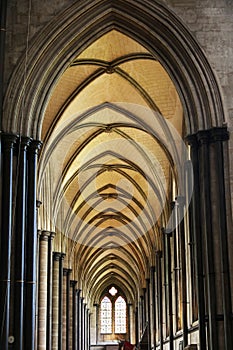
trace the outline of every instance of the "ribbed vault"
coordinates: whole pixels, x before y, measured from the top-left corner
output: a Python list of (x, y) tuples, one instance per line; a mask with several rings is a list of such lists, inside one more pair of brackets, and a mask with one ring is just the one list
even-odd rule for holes
[[(149, 273), (148, 266), (154, 265), (155, 251), (161, 248), (161, 228), (169, 219), (172, 194), (181, 180), (181, 165), (184, 160), (186, 150), (182, 140), (183, 132), (183, 109), (176, 89), (169, 76), (159, 62), (140, 44), (116, 30), (111, 30), (95, 41), (74, 59), (56, 84), (48, 103), (43, 122), (42, 133), (44, 144), (40, 157), (39, 166), (40, 170), (38, 182), (39, 196), (48, 198), (42, 210), (41, 221), (46, 222), (58, 233), (55, 242), (57, 249), (66, 251), (68, 264), (74, 270), (74, 274), (84, 295), (88, 295), (93, 303), (97, 303), (104, 290), (114, 284), (123, 290), (128, 300), (134, 303), (138, 300), (142, 288)], [(46, 191), (49, 182), (49, 193)]]

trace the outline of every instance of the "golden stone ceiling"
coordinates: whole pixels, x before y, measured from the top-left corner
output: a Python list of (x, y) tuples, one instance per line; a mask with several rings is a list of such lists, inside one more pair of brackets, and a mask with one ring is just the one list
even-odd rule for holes
[[(77, 276), (80, 280), (85, 279), (85, 288), (93, 290), (94, 299), (103, 288), (114, 282), (133, 296), (138, 285), (142, 285), (146, 270), (146, 262), (152, 260), (153, 252), (159, 248), (161, 223), (166, 215), (171, 198), (172, 178), (177, 177), (175, 165), (178, 161), (179, 146), (174, 147), (173, 141), (182, 137), (183, 113), (180, 99), (170, 78), (160, 63), (142, 46), (130, 38), (113, 30), (95, 41), (72, 61), (69, 68), (61, 75), (49, 99), (43, 122), (42, 136), (44, 144), (40, 158), (39, 193), (46, 203), (42, 220), (49, 222), (56, 231), (69, 238), (66, 243), (70, 261), (75, 261), (78, 267)], [(57, 237), (55, 245), (60, 243)], [(131, 287), (127, 286), (130, 279)]]

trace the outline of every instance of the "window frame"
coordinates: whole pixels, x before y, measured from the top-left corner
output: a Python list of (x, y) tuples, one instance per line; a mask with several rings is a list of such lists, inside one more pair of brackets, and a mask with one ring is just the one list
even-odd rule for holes
[[(100, 298), (100, 301), (99, 306), (100, 304), (99, 311), (99, 327), (100, 331), (99, 334), (103, 336), (105, 335), (109, 335), (113, 334), (118, 335), (127, 335), (128, 323), (128, 306), (127, 299), (125, 295), (119, 287), (114, 285), (110, 285), (109, 287), (105, 289), (104, 294), (103, 292)], [(111, 326), (112, 332), (110, 333), (101, 332), (102, 324), (101, 304), (103, 300), (106, 296), (111, 302), (112, 307), (111, 308), (111, 321), (112, 319)], [(115, 304), (116, 300), (120, 297), (124, 299), (126, 307), (125, 310), (125, 332), (123, 333), (116, 332), (116, 328), (115, 321), (116, 323), (115, 312)], [(109, 290), (113, 287), (117, 288), (117, 292), (114, 296), (109, 293)]]

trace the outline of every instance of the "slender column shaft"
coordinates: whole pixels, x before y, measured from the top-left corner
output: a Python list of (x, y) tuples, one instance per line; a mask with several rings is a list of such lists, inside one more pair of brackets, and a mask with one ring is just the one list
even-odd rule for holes
[(51, 304), (52, 296), (52, 277), (53, 273), (52, 264), (52, 242), (55, 236), (55, 232), (50, 232), (50, 235), (48, 241), (48, 258), (47, 271), (48, 269), (47, 278), (47, 333), (46, 346), (46, 350), (51, 350), (52, 344), (52, 332), (51, 334), (52, 326), (52, 302)]
[(216, 314), (216, 303), (215, 268), (215, 263), (213, 245), (211, 214), (210, 184), (209, 151), (209, 135), (205, 132), (198, 132), (199, 150), (199, 167), (200, 189), (200, 197), (202, 205), (201, 211), (202, 229), (202, 233), (204, 238), (206, 258), (206, 277), (207, 283), (208, 297), (209, 335), (209, 339), (210, 349), (215, 349), (218, 342), (218, 338)]
[(80, 350), (81, 349), (80, 344), (80, 294), (81, 290), (79, 288), (77, 291), (76, 289), (77, 297), (77, 350)]
[(18, 179), (16, 202), (15, 242), (17, 242), (14, 248), (15, 261), (14, 268), (15, 277), (14, 298), (14, 336), (15, 340), (13, 346), (15, 350), (23, 350), (23, 346), (24, 312), (24, 291), (25, 260), (25, 231), (26, 209), (26, 194), (27, 156), (26, 151), (29, 144), (30, 140), (29, 138), (22, 138), (19, 147), (19, 156)]
[(28, 181), (27, 204), (27, 227), (26, 250), (26, 296), (25, 313), (25, 317), (24, 322), (28, 325), (24, 329), (24, 348), (32, 350), (35, 348), (35, 335), (36, 331), (35, 327), (36, 311), (36, 290), (37, 268), (37, 234), (36, 201), (37, 161), (38, 151), (41, 145), (40, 141), (32, 141), (28, 149)]
[(174, 346), (173, 339), (173, 311), (172, 307), (173, 303), (172, 296), (172, 288), (171, 269), (171, 245), (170, 240), (172, 236), (172, 234), (171, 230), (164, 230), (165, 237), (166, 241), (166, 251), (167, 269), (167, 273), (168, 293), (168, 299), (169, 319), (169, 342), (170, 350), (173, 350)]
[(144, 306), (143, 295), (141, 295), (140, 298), (140, 337), (142, 336), (144, 327)]
[(61, 255), (59, 263), (59, 319), (58, 338), (58, 350), (62, 350), (62, 344), (63, 326), (63, 262), (65, 255), (64, 253), (61, 253)]
[(132, 304), (128, 303), (128, 308), (127, 306), (128, 314), (127, 316), (128, 320), (128, 329), (127, 333), (128, 331), (128, 338), (130, 343), (131, 341), (131, 321), (132, 323), (131, 316), (131, 310)]
[(0, 324), (0, 349), (8, 350), (9, 322), (10, 300), (10, 275), (11, 265), (10, 261), (11, 257), (11, 248), (12, 226), (11, 227), (12, 219), (12, 187), (13, 165), (13, 146), (16, 141), (16, 136), (3, 134), (2, 136), (3, 150), (2, 165), (3, 163), (2, 172), (2, 230), (0, 238), (0, 244), (2, 248), (0, 254), (0, 291), (1, 289), (0, 298), (0, 317), (1, 315)]
[(163, 350), (163, 322), (162, 303), (162, 276), (161, 265), (162, 253), (163, 252), (160, 251), (156, 252), (157, 270), (157, 279), (158, 297), (158, 320), (159, 332), (160, 346), (160, 350)]
[(155, 338), (156, 317), (156, 313), (155, 302), (156, 298), (155, 287), (155, 268), (156, 267), (152, 266), (150, 271), (151, 289), (151, 333), (152, 339), (151, 337), (152, 346), (155, 346), (156, 341)]
[(84, 319), (83, 315), (84, 313), (84, 307), (83, 303), (84, 299), (82, 296), (80, 299), (80, 350), (84, 350), (83, 343), (84, 339), (83, 337), (84, 321), (83, 323)]
[(197, 140), (195, 135), (193, 135), (188, 137), (188, 141), (191, 146), (191, 158), (193, 167), (193, 171), (194, 191), (192, 198), (192, 205), (191, 220), (192, 224), (193, 234), (195, 261), (195, 265), (197, 273), (196, 279), (197, 289), (198, 318), (199, 336), (200, 350), (206, 350), (205, 311), (205, 304), (204, 281), (204, 272), (203, 268), (204, 264), (203, 257), (203, 242), (202, 227), (200, 219), (200, 193), (199, 172), (199, 168), (198, 145)]
[(186, 283), (187, 279), (186, 272), (186, 254), (185, 256), (186, 248), (185, 234), (184, 219), (184, 207), (185, 203), (183, 197), (177, 197), (178, 206), (179, 210), (179, 215), (180, 221), (179, 219), (180, 225), (179, 223), (180, 243), (181, 267), (182, 275), (181, 273), (182, 293), (182, 318), (183, 338), (183, 342), (185, 348), (188, 344), (188, 335), (187, 314), (187, 287)]
[(96, 345), (98, 344), (98, 340), (99, 326), (99, 304), (94, 304), (94, 305), (96, 309)]
[(52, 350), (58, 350), (59, 330), (59, 268), (61, 256), (61, 253), (57, 252), (53, 252), (53, 275), (52, 296)]
[(70, 275), (72, 270), (70, 269), (68, 269), (66, 277), (66, 349), (69, 350), (70, 332)]
[(66, 338), (67, 336), (67, 297), (67, 278), (68, 270), (69, 269), (63, 268), (63, 281), (62, 306), (63, 311), (62, 324), (62, 350), (67, 350), (66, 344), (67, 344)]
[(73, 280), (71, 281), (70, 282), (71, 290), (70, 295), (71, 299), (72, 311), (72, 322), (70, 326), (70, 332), (71, 336), (70, 347), (71, 350), (77, 350), (77, 343), (76, 339), (77, 337), (77, 316), (76, 311), (77, 313), (76, 296), (76, 291), (75, 286), (76, 288), (77, 281)]
[(40, 237), (39, 263), (39, 292), (38, 315), (38, 350), (46, 350), (47, 320), (47, 291), (48, 285), (47, 287), (48, 277), (48, 243), (50, 232), (46, 231), (42, 231)]
[(84, 303), (83, 308), (83, 350), (86, 350), (86, 337), (87, 333), (86, 330), (87, 332), (86, 327), (86, 305), (87, 307), (86, 303)]
[(151, 327), (150, 316), (151, 312), (150, 297), (150, 280), (148, 277), (146, 280), (146, 295), (147, 311), (147, 315), (148, 331), (148, 350), (152, 349), (151, 348)]
[(139, 340), (139, 325), (138, 327), (139, 322), (138, 311), (138, 307), (136, 307), (135, 314), (135, 339), (136, 345), (138, 344)]

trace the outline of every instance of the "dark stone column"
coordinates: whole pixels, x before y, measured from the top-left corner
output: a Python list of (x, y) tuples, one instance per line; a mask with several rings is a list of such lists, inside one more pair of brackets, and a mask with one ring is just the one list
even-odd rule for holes
[(161, 267), (162, 251), (157, 251), (156, 253), (156, 257), (157, 275), (157, 283), (158, 293), (157, 291), (158, 297), (158, 321), (160, 345), (160, 350), (163, 350), (163, 323), (162, 296), (162, 271)]
[(81, 311), (80, 304), (80, 296), (81, 290), (79, 289), (76, 290), (77, 300), (77, 340), (76, 338), (77, 346), (77, 350), (81, 350), (80, 341), (80, 335), (81, 337), (80, 330), (80, 309)]
[(65, 257), (65, 255), (66, 254), (62, 253), (61, 254), (59, 265), (59, 318), (58, 337), (58, 350), (62, 350), (62, 340), (63, 326), (62, 328), (63, 322), (63, 261)]
[(51, 331), (52, 327), (52, 282), (52, 278), (51, 278), (53, 273), (52, 268), (52, 242), (55, 236), (55, 232), (50, 232), (50, 235), (48, 241), (48, 265), (47, 284), (47, 333), (46, 346), (46, 350), (51, 350), (52, 342), (52, 335)]
[(144, 328), (144, 304), (143, 295), (141, 295), (140, 298), (140, 337), (142, 336)]
[(85, 302), (83, 305), (83, 350), (86, 350), (86, 346), (87, 330), (87, 322), (86, 322), (87, 320), (86, 315), (87, 305)]
[(83, 304), (84, 299), (82, 296), (80, 299), (80, 350), (84, 350), (83, 343), (84, 343), (84, 339), (83, 335), (84, 329), (84, 302)]
[(71, 327), (72, 335), (72, 350), (77, 350), (77, 313), (77, 305), (76, 300), (77, 296), (76, 295), (76, 291), (75, 287), (77, 283), (77, 281), (73, 280), (71, 281), (70, 282), (72, 298), (72, 323)]
[(148, 331), (148, 350), (152, 349), (151, 348), (151, 323), (150, 318), (151, 313), (150, 300), (150, 280), (148, 277), (146, 280), (146, 295), (147, 311), (147, 315)]
[(180, 240), (181, 262), (181, 268), (182, 298), (182, 317), (183, 339), (183, 345), (185, 348), (188, 344), (188, 334), (187, 315), (187, 287), (186, 283), (187, 279), (186, 272), (186, 243), (185, 236), (184, 217), (185, 213), (184, 212), (184, 205), (185, 207), (184, 197), (178, 196), (176, 199), (178, 204), (179, 218), (179, 230)]
[(128, 331), (127, 329), (128, 333), (128, 337), (130, 344), (131, 342), (131, 321), (132, 323), (131, 316), (131, 309), (132, 305), (133, 304), (129, 303), (127, 305), (127, 309), (128, 313), (127, 311), (128, 315), (127, 313), (128, 323)]
[(70, 275), (72, 271), (71, 269), (67, 269), (67, 273), (66, 278), (67, 276), (66, 285), (66, 349), (69, 350), (69, 346), (70, 330), (70, 295)]
[(144, 320), (143, 325), (143, 333), (144, 331), (146, 326), (147, 320), (147, 305), (146, 292), (146, 288), (143, 288), (143, 322)]
[(30, 142), (30, 138), (21, 138), (21, 141), (19, 145), (19, 157), (18, 174), (17, 185), (16, 208), (15, 235), (14, 239), (16, 243), (14, 247), (15, 264), (14, 265), (15, 282), (14, 291), (14, 339), (13, 348), (16, 350), (23, 350), (23, 341), (24, 319), (24, 298), (25, 259), (25, 232), (26, 210), (26, 187), (27, 165), (27, 148)]
[(91, 341), (91, 314), (89, 309), (88, 311), (88, 350), (90, 349)]
[(168, 300), (169, 320), (169, 350), (173, 350), (174, 346), (173, 341), (174, 340), (173, 333), (173, 307), (172, 288), (171, 268), (171, 244), (170, 240), (172, 236), (172, 231), (168, 229), (164, 229), (163, 232), (165, 234), (166, 246), (166, 251), (165, 251), (167, 263), (167, 269), (166, 274), (167, 274), (168, 294)]
[(192, 228), (195, 262), (195, 266), (197, 273), (196, 279), (197, 291), (198, 317), (199, 336), (200, 350), (206, 350), (205, 311), (205, 303), (204, 280), (204, 266), (203, 245), (204, 247), (203, 239), (201, 221), (199, 210), (200, 210), (200, 194), (199, 171), (198, 142), (195, 135), (192, 135), (187, 138), (187, 140), (191, 146), (191, 159), (193, 167), (193, 194), (191, 203), (191, 207), (192, 211), (190, 216), (190, 220), (192, 223), (191, 230)]
[(135, 314), (135, 337), (136, 345), (138, 344), (139, 340), (139, 322), (138, 311), (138, 307), (136, 307)]
[(156, 316), (156, 311), (155, 302), (156, 298), (155, 287), (155, 268), (153, 265), (150, 270), (151, 289), (151, 321), (152, 321), (151, 325), (151, 329), (152, 339), (151, 337), (152, 346), (155, 346), (156, 341), (155, 340), (155, 334)]
[[(199, 131), (196, 135), (192, 135), (187, 138), (191, 146), (191, 152), (194, 171), (194, 191), (196, 203), (195, 208), (196, 213), (195, 218), (195, 223), (194, 236), (196, 248), (197, 261), (201, 260), (200, 251), (202, 254), (205, 268), (206, 284), (206, 294), (198, 289), (198, 307), (200, 312), (200, 299), (206, 300), (206, 305), (208, 328), (208, 348), (211, 350), (218, 348), (232, 349), (232, 303), (230, 293), (229, 259), (227, 226), (226, 213), (226, 195), (224, 165), (224, 153), (223, 148), (225, 143), (229, 137), (227, 130), (224, 126), (223, 128), (214, 128), (204, 131)], [(201, 350), (206, 348), (202, 343), (204, 344), (204, 334), (200, 335)], [(199, 315), (200, 322), (204, 323)], [(201, 239), (203, 239), (203, 245)]]
[(223, 150), (224, 144), (229, 138), (229, 134), (226, 128), (215, 128), (210, 131), (210, 136), (211, 148), (210, 152), (214, 154), (213, 161), (213, 167), (216, 173), (216, 195), (218, 202), (219, 226), (220, 257), (221, 265), (221, 274), (223, 307), (224, 325), (224, 339), (225, 337), (224, 345), (226, 350), (233, 349), (233, 339), (232, 316), (231, 286), (230, 281), (229, 263), (228, 240), (226, 213), (226, 197), (224, 165), (224, 154)]
[(25, 314), (25, 318), (24, 322), (28, 326), (24, 328), (24, 349), (35, 349), (35, 335), (36, 331), (35, 327), (36, 311), (36, 290), (37, 268), (37, 235), (36, 200), (37, 167), (37, 163), (38, 151), (41, 146), (41, 142), (37, 141), (32, 141), (28, 149), (28, 169), (27, 214), (27, 226), (26, 249), (26, 295)]
[(99, 326), (99, 304), (94, 304), (94, 305), (96, 308), (96, 345), (98, 344), (98, 340)]
[(210, 181), (210, 169), (209, 146), (209, 134), (205, 131), (198, 133), (197, 137), (199, 144), (198, 154), (199, 158), (199, 169), (200, 191), (201, 207), (200, 214), (202, 225), (202, 234), (204, 238), (204, 242), (206, 258), (206, 277), (208, 296), (208, 316), (209, 320), (208, 324), (209, 330), (209, 339), (210, 349), (215, 349), (218, 342), (218, 338), (216, 314), (216, 297), (215, 274), (215, 269), (212, 231), (211, 212)]
[(0, 239), (0, 244), (2, 248), (0, 254), (0, 293), (0, 328), (1, 332), (0, 343), (0, 349), (8, 350), (9, 323), (10, 303), (10, 284), (11, 278), (10, 274), (11, 268), (11, 249), (12, 227), (12, 188), (13, 166), (13, 147), (17, 137), (14, 135), (3, 134), (2, 137), (2, 203), (2, 229)]

